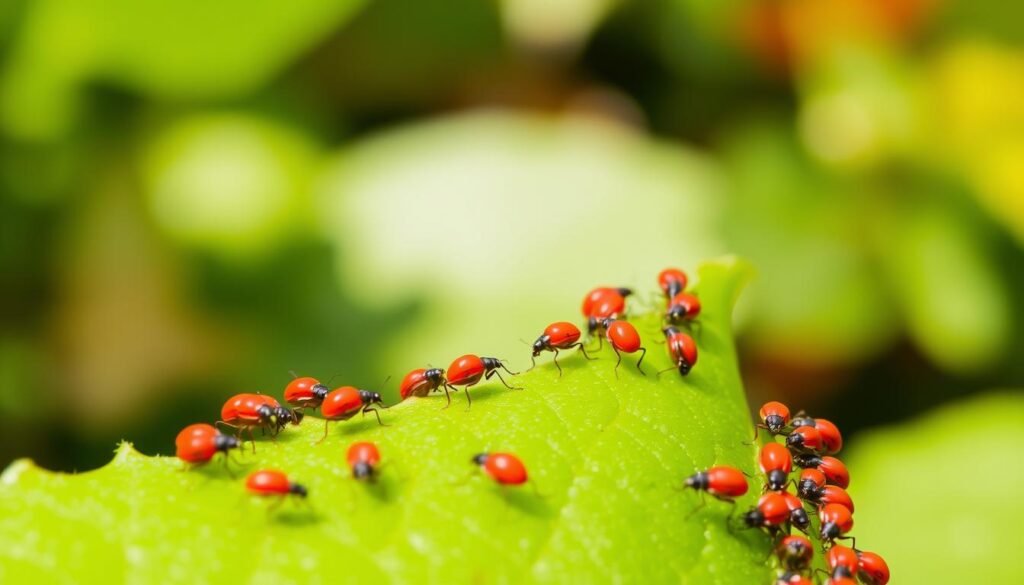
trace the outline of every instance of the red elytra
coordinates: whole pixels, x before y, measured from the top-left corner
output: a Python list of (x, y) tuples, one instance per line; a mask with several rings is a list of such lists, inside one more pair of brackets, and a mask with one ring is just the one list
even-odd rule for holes
[(582, 303), (581, 310), (584, 317), (606, 318), (624, 313), (625, 308), (625, 297), (632, 293), (629, 289), (623, 288), (599, 287), (589, 292)]
[(760, 497), (755, 508), (744, 514), (743, 519), (744, 523), (750, 527), (773, 527), (778, 526), (784, 523), (789, 519), (790, 513), (789, 507), (784, 496), (777, 492), (768, 492)]
[(696, 344), (692, 337), (676, 328), (670, 326), (663, 329), (666, 339), (666, 347), (670, 357), (679, 371), (681, 375), (688, 375), (697, 361), (698, 353)]
[(229, 449), (239, 447), (238, 438), (220, 433), (214, 426), (208, 424), (200, 423), (187, 426), (177, 435), (175, 443), (176, 447), (176, 457), (188, 463), (205, 463), (212, 459), (217, 452), (225, 452)]
[(554, 353), (553, 361), (561, 377), (562, 369), (558, 362), (559, 351), (576, 347), (582, 352), (587, 359), (596, 359), (589, 356), (580, 340), (581, 332), (574, 324), (562, 321), (550, 324), (532, 345), (532, 364), (531, 369), (536, 366), (536, 359), (542, 351), (550, 351)]
[(783, 428), (789, 423), (790, 417), (790, 410), (785, 404), (775, 401), (771, 401), (764, 404), (759, 411), (759, 416), (761, 421), (760, 428), (765, 428), (773, 434), (780, 434)]
[(775, 490), (783, 490), (788, 479), (788, 475), (792, 470), (793, 462), (791, 454), (785, 446), (773, 442), (763, 446), (759, 454), (759, 465), (762, 472), (766, 476), (768, 489)]
[(328, 387), (315, 378), (311, 377), (297, 377), (290, 382), (286, 387), (284, 394), (285, 401), (294, 406), (302, 408), (317, 408), (322, 402), (329, 390)]
[(827, 485), (822, 488), (817, 498), (819, 505), (837, 504), (848, 508), (851, 513), (855, 512), (854, 504), (851, 497), (844, 489), (834, 485)]
[(876, 553), (864, 551), (857, 551), (858, 558), (859, 578), (867, 585), (886, 585), (890, 579), (890, 571), (888, 565), (882, 557)]
[(676, 268), (667, 268), (658, 273), (658, 280), (659, 286), (665, 295), (669, 298), (673, 297), (683, 291), (686, 287), (688, 283), (688, 277), (686, 273), (680, 269)]
[(801, 571), (807, 568), (813, 558), (814, 549), (810, 540), (804, 536), (798, 535), (788, 535), (781, 539), (776, 549), (776, 553), (782, 565), (786, 570), (795, 571)]
[[(265, 420), (273, 414), (273, 410), (281, 405), (273, 398), (266, 395), (250, 393), (243, 393), (230, 397), (222, 407), (221, 420), (232, 425), (238, 425), (260, 426), (268, 424)], [(269, 407), (266, 409), (260, 408), (264, 406)]]
[(843, 443), (841, 433), (836, 425), (826, 419), (818, 418), (814, 420), (814, 426), (818, 431), (821, 436), (823, 447), (823, 451), (828, 454), (835, 454), (841, 450)]
[(444, 391), (449, 406), (451, 401), (449, 389), (444, 370), (437, 368), (424, 369), (423, 368), (411, 370), (403, 379), (400, 384), (400, 395), (403, 400), (413, 397), (425, 397), (431, 392)]
[(701, 313), (701, 304), (699, 298), (694, 295), (687, 293), (679, 293), (671, 298), (665, 317), (669, 322), (678, 323), (685, 320), (693, 320)]
[(742, 471), (728, 466), (714, 466), (706, 470), (696, 473), (688, 477), (684, 482), (684, 486), (706, 492), (720, 499), (729, 500), (746, 494), (749, 488), (747, 480)]
[(376, 445), (371, 442), (362, 441), (353, 443), (349, 448), (347, 452), (347, 461), (352, 471), (353, 477), (357, 479), (373, 479), (375, 474), (376, 468), (381, 459), (380, 453)]
[(473, 457), (472, 462), (479, 466), (496, 482), (503, 485), (521, 485), (528, 481), (528, 476), (526, 468), (522, 461), (515, 455), (510, 453), (480, 453)]
[(643, 375), (644, 372), (641, 367), (642, 362), (646, 354), (646, 349), (641, 346), (641, 338), (635, 327), (631, 324), (622, 320), (610, 320), (605, 322), (606, 335), (618, 358), (616, 364), (615, 369), (616, 377), (618, 368), (621, 363), (621, 353), (627, 353), (631, 354), (641, 350), (641, 356), (637, 363), (637, 367)]
[(252, 472), (246, 479), (246, 488), (251, 493), (263, 496), (283, 496), (291, 494), (306, 498), (307, 492), (305, 487), (299, 484), (291, 482), (285, 473), (279, 470), (265, 469)]
[(817, 452), (822, 446), (822, 441), (821, 436), (815, 427), (807, 426), (802, 426), (795, 429), (786, 436), (786, 446), (794, 450), (808, 452)]
[(858, 560), (857, 553), (851, 548), (836, 544), (831, 547), (826, 555), (826, 563), (829, 569), (829, 573), (833, 578), (842, 577), (852, 577), (856, 575), (858, 570)]
[(827, 541), (831, 541), (849, 532), (853, 526), (853, 521), (852, 514), (848, 508), (842, 505), (836, 504), (826, 504), (819, 511), (819, 518), (821, 523), (820, 530), (821, 539)]

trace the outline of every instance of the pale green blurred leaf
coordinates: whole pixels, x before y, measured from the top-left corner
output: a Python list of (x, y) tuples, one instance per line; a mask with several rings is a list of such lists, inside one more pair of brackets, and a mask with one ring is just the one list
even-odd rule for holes
[[(713, 464), (732, 464), (752, 472), (756, 448), (746, 443), (752, 431), (730, 331), (732, 304), (750, 274), (747, 265), (728, 259), (703, 265), (697, 290), (703, 301), (700, 360), (689, 377), (639, 375), (628, 358), (616, 379), (613, 354), (606, 344), (598, 362), (564, 354), (562, 379), (549, 362), (513, 379), (524, 390), (507, 390), (495, 381), (475, 388), (473, 409), (464, 408), (461, 394), (451, 408), (442, 411), (443, 398), (411, 399), (383, 413), (389, 427), (379, 427), (372, 416), (335, 425), (327, 442), (313, 445), (323, 431), (315, 418), (287, 431), (274, 443), (261, 440), (256, 455), (245, 455), (251, 466), (283, 468), (310, 489), (309, 510), (287, 504), (277, 516), (267, 515), (266, 504), (244, 496), (240, 478), (232, 481), (218, 465), (185, 474), (175, 458), (142, 456), (125, 443), (110, 466), (81, 475), (51, 474), (23, 460), (13, 464), (0, 478), (0, 578), (4, 583), (109, 581), (122, 582), (312, 582), (563, 583), (569, 578), (583, 582), (673, 582), (718, 585), (768, 583), (772, 572), (765, 562), (769, 539), (759, 531), (730, 532), (725, 522), (731, 507), (714, 501), (693, 515), (698, 495), (676, 491), (684, 475)], [(540, 496), (528, 487), (503, 491), (472, 470), (470, 456), (484, 450), (511, 450), (525, 459)], [(382, 482), (376, 486), (359, 485), (350, 478), (344, 464), (344, 448), (355, 439), (376, 440), (383, 452)], [(636, 321), (651, 350), (646, 366), (650, 372), (670, 365), (667, 354), (650, 341), (660, 337), (658, 315), (650, 314)], [(517, 328), (520, 332), (544, 323), (533, 319)]]
[(857, 504), (856, 525), (857, 547), (884, 555), (893, 573), (893, 583), (916, 585), (975, 583), (1007, 584), (1024, 582), (1024, 564), (1019, 562), (1020, 532), (1024, 519), (1021, 491), (1024, 481), (1024, 397), (1018, 390), (957, 402), (909, 423), (856, 437), (847, 455), (851, 474), (850, 492)]

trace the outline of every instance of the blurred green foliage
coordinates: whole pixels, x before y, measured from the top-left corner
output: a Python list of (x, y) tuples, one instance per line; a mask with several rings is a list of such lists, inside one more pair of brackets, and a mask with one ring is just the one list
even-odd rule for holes
[(900, 420), (991, 387), (1024, 388), (1024, 88), (1024, 21), (1015, 3), (918, 0), (585, 1), (568, 3), (377, 0), (361, 2), (229, 3), (43, 2), (0, 4), (0, 417), (0, 463), (28, 455), (50, 468), (87, 469), (107, 461), (112, 443), (127, 436), (145, 453), (169, 452), (172, 434), (184, 424), (213, 417), (226, 394), (241, 390), (280, 391), (292, 370), (364, 386), (385, 384), (389, 397), (404, 371), (472, 350), (526, 363), (529, 343), (548, 321), (576, 317), (580, 294), (593, 284), (632, 284), (647, 303), (657, 269), (729, 251), (752, 258), (760, 273), (741, 309), (739, 344), (751, 400), (781, 398), (830, 418), (851, 431)]

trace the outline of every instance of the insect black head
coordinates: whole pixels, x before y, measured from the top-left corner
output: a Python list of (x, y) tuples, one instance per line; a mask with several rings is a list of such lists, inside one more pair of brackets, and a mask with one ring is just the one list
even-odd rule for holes
[(813, 551), (809, 550), (801, 539), (792, 539), (786, 543), (785, 550), (786, 555), (783, 555), (784, 563), (787, 569), (800, 570), (806, 568), (809, 555), (813, 555)]
[(798, 417), (793, 419), (792, 419), (791, 423), (794, 428), (804, 426), (816, 427), (815, 419), (808, 417)]
[(378, 392), (374, 392), (365, 390), (360, 390), (359, 392), (361, 400), (363, 404), (378, 404), (382, 403), (382, 397)]
[(757, 527), (762, 525), (765, 519), (764, 515), (758, 508), (754, 508), (744, 514), (742, 517), (744, 524), (749, 527)]
[(486, 462), (488, 457), (488, 453), (480, 453), (471, 458), (471, 462), (479, 466), (483, 466)]
[(623, 297), (627, 297), (633, 294), (633, 290), (629, 288), (625, 287), (621, 287), (616, 289), (617, 292)]
[(769, 489), (775, 491), (783, 490), (788, 479), (788, 474), (780, 469), (774, 469), (769, 472), (767, 476), (767, 481)]
[(353, 478), (361, 480), (372, 479), (374, 476), (374, 469), (368, 462), (362, 461), (355, 462), (352, 467)]
[(776, 414), (772, 414), (765, 417), (765, 424), (771, 433), (776, 434), (780, 432), (785, 425), (785, 419), (781, 416)]
[(311, 392), (315, 398), (322, 401), (330, 391), (328, 387), (321, 383), (317, 383), (311, 388)]
[(707, 490), (709, 486), (709, 476), (707, 472), (698, 472), (686, 478), (684, 481), (684, 486), (700, 490)]
[(820, 536), (822, 540), (832, 541), (833, 540), (840, 535), (840, 528), (838, 524), (834, 522), (826, 522), (821, 525), (820, 532)]
[(815, 501), (821, 496), (822, 491), (812, 479), (803, 479), (798, 482), (797, 490), (798, 495), (803, 499)]
[(833, 580), (844, 578), (852, 578), (853, 575), (849, 567), (841, 565), (836, 567), (833, 571), (831, 576)]
[[(805, 530), (809, 527), (810, 523), (809, 517), (806, 511), (802, 508), (791, 511), (790, 520), (792, 524), (801, 530)], [(804, 545), (800, 544), (801, 548)]]
[(682, 287), (681, 283), (677, 280), (672, 280), (667, 283), (667, 295), (669, 298), (673, 297), (682, 292)]
[(588, 330), (588, 334), (593, 335), (601, 326), (601, 320), (595, 317), (589, 317), (587, 325)]
[(685, 376), (689, 374), (692, 368), (692, 364), (684, 359), (680, 358), (678, 362), (678, 370), (681, 375)]
[(256, 410), (257, 415), (261, 423), (266, 424), (276, 424), (275, 409), (267, 404), (261, 404)]
[(429, 368), (424, 373), (424, 377), (429, 380), (430, 380), (432, 384), (439, 385), (443, 382), (445, 370), (438, 368)]
[(550, 337), (546, 335), (542, 335), (533, 343), (532, 348), (532, 355), (535, 357), (539, 356), (541, 352), (549, 348)]
[(802, 449), (804, 444), (804, 438), (802, 434), (797, 433), (793, 433), (788, 435), (786, 439), (786, 444), (788, 448), (795, 449)]
[(230, 449), (239, 447), (240, 443), (239, 439), (231, 435), (221, 434), (217, 434), (214, 440), (215, 449), (222, 452), (226, 452)]
[(491, 357), (481, 357), (481, 361), (485, 367), (488, 371), (496, 369), (501, 367), (501, 360), (497, 358)]
[(663, 334), (667, 337), (680, 333), (680, 331), (677, 327), (671, 326), (667, 326), (662, 329)]
[(821, 457), (814, 454), (796, 454), (794, 457), (794, 461), (800, 468), (815, 468), (821, 465), (822, 461)]
[(686, 307), (677, 304), (671, 306), (666, 313), (666, 320), (673, 322), (677, 322), (682, 320), (685, 315), (686, 311)]
[(302, 498), (306, 498), (308, 494), (307, 488), (300, 484), (296, 483), (292, 483), (289, 487), (289, 492)]

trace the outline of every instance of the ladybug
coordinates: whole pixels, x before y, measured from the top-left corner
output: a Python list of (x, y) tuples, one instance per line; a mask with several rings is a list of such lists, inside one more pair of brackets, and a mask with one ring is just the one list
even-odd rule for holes
[(830, 456), (820, 456), (813, 454), (798, 454), (794, 456), (794, 462), (799, 466), (803, 468), (813, 468), (823, 473), (828, 484), (836, 485), (845, 489), (849, 486), (850, 479), (848, 470), (841, 460)]
[(761, 471), (765, 474), (767, 481), (766, 487), (770, 490), (777, 491), (784, 489), (793, 465), (792, 456), (786, 447), (778, 443), (773, 442), (762, 446), (759, 456), (759, 463)]
[(443, 388), (447, 401), (446, 409), (452, 403), (449, 391), (450, 387), (445, 376), (445, 370), (438, 368), (421, 369), (412, 370), (404, 377), (400, 384), (400, 395), (402, 400), (412, 397), (425, 397), (431, 392), (436, 392)]
[(236, 395), (228, 399), (223, 406), (219, 423), (236, 429), (238, 436), (247, 431), (255, 453), (255, 444), (253, 436), (253, 427), (259, 427), (264, 433), (269, 428), (274, 437), (287, 424), (299, 424), (304, 416), (301, 410), (290, 410), (283, 407), (272, 397), (259, 394), (245, 393)]
[(309, 408), (314, 409), (318, 408), (329, 392), (329, 388), (314, 377), (296, 377), (286, 387), (284, 394), (284, 400), (296, 408)]
[(841, 433), (836, 425), (830, 421), (826, 419), (802, 416), (793, 419), (792, 424), (794, 427), (801, 426), (810, 426), (815, 428), (821, 436), (823, 446), (821, 450), (823, 453), (831, 455), (839, 452), (842, 448), (843, 442)]
[(671, 298), (665, 317), (666, 320), (671, 323), (679, 323), (685, 321), (692, 321), (698, 316), (701, 310), (701, 303), (697, 297), (688, 293), (679, 293)]
[(293, 495), (303, 498), (307, 497), (308, 491), (302, 484), (291, 482), (285, 473), (277, 470), (264, 469), (252, 472), (246, 479), (246, 487), (249, 492), (256, 495), (266, 497), (280, 497), (283, 502), (283, 498), (289, 495)]
[(684, 482), (684, 487), (698, 490), (725, 501), (732, 501), (748, 492), (748, 482), (742, 471), (728, 466), (714, 466), (704, 471), (698, 472), (686, 478)]
[(208, 462), (219, 452), (225, 454), (225, 465), (227, 462), (227, 454), (230, 449), (238, 448), (240, 444), (239, 438), (221, 433), (213, 426), (208, 424), (200, 423), (187, 426), (177, 435), (175, 443), (176, 447), (176, 456), (187, 464), (202, 464)]
[(658, 273), (658, 280), (659, 286), (667, 298), (671, 299), (680, 293), (686, 288), (688, 281), (687, 273), (677, 268), (667, 268)]
[(841, 545), (836, 544), (831, 547), (826, 556), (826, 562), (829, 569), (829, 573), (833, 579), (844, 577), (853, 577), (857, 574), (858, 568), (858, 557), (856, 552), (851, 548)]
[(559, 350), (565, 350), (575, 347), (579, 349), (587, 359), (596, 359), (588, 355), (583, 345), (579, 340), (582, 332), (573, 324), (568, 322), (556, 322), (549, 325), (533, 344), (532, 349), (532, 364), (531, 369), (536, 366), (536, 359), (542, 351), (552, 351), (554, 355), (553, 361), (561, 377), (562, 369), (557, 360)]
[(867, 585), (886, 585), (890, 579), (890, 573), (888, 565), (882, 557), (876, 553), (864, 551), (856, 551), (858, 558), (859, 579)]
[(516, 455), (509, 453), (478, 453), (470, 461), (481, 468), (495, 481), (501, 485), (520, 485), (526, 483), (528, 479), (526, 467)]
[(801, 499), (816, 501), (822, 490), (826, 484), (826, 478), (824, 474), (817, 469), (811, 468), (802, 470), (797, 483), (797, 493)]
[(786, 500), (787, 506), (790, 512), (789, 519), (789, 523), (805, 533), (810, 525), (810, 519), (806, 511), (800, 498), (788, 492), (780, 492)]
[(330, 422), (347, 420), (359, 413), (373, 412), (381, 426), (385, 426), (380, 417), (378, 408), (386, 408), (383, 404), (381, 395), (376, 392), (362, 390), (352, 386), (342, 386), (328, 393), (321, 406), (321, 414), (325, 421), (325, 432), (319, 443), (327, 438)]
[(853, 520), (851, 511), (845, 506), (838, 504), (826, 504), (819, 511), (819, 518), (821, 523), (820, 530), (820, 536), (823, 541), (832, 542), (836, 539), (841, 537), (850, 531), (853, 526)]
[(767, 492), (758, 500), (757, 505), (743, 515), (742, 520), (745, 525), (752, 528), (762, 527), (774, 529), (787, 521), (790, 515), (790, 511), (784, 496), (776, 492)]
[(779, 576), (774, 585), (814, 585), (814, 582), (810, 579), (798, 573), (786, 572)]
[(375, 481), (377, 473), (377, 467), (381, 458), (378, 448), (374, 443), (362, 441), (351, 444), (347, 452), (347, 461), (351, 469), (353, 478), (361, 480)]
[(817, 452), (823, 445), (821, 436), (815, 427), (809, 426), (798, 426), (786, 436), (786, 446), (795, 451), (800, 452)]
[(786, 570), (799, 572), (808, 568), (813, 558), (814, 550), (811, 541), (805, 537), (800, 535), (788, 535), (781, 539), (776, 548), (776, 553), (782, 565)]
[(760, 423), (755, 426), (755, 439), (756, 441), (759, 429), (767, 429), (773, 436), (781, 434), (784, 428), (789, 424), (790, 418), (790, 410), (785, 404), (775, 401), (771, 401), (764, 404), (761, 408), (759, 412)]
[(488, 380), (495, 375), (508, 389), (521, 389), (509, 385), (503, 378), (498, 370), (500, 368), (504, 370), (509, 374), (514, 376), (518, 374), (509, 370), (500, 359), (491, 357), (481, 357), (471, 354), (467, 354), (453, 360), (447, 371), (447, 383), (452, 386), (464, 386), (467, 401), (471, 406), (471, 400), (469, 388), (479, 383), (482, 378)]
[(666, 338), (666, 346), (670, 356), (681, 375), (688, 375), (697, 360), (697, 347), (695, 342), (692, 337), (685, 333), (681, 332), (676, 328), (671, 326), (663, 328), (663, 332)]
[(632, 294), (632, 290), (628, 288), (599, 287), (592, 290), (585, 296), (581, 307), (581, 311), (584, 317), (606, 317), (624, 312), (625, 306), (625, 298)]
[(637, 363), (637, 367), (640, 372), (645, 375), (642, 369), (641, 365), (646, 353), (646, 349), (641, 346), (641, 339), (639, 334), (634, 326), (626, 321), (615, 319), (606, 319), (603, 326), (609, 341), (618, 358), (616, 364), (615, 369), (616, 377), (618, 376), (617, 371), (622, 359), (621, 353), (626, 353), (630, 354), (640, 351), (641, 355)]

